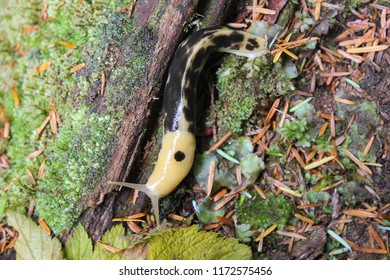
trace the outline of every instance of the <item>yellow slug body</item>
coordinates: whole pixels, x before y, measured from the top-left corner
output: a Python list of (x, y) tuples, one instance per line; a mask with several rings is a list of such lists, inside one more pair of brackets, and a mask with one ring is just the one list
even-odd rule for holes
[(147, 189), (158, 197), (163, 197), (172, 192), (187, 175), (191, 169), (194, 157), (196, 144), (194, 134), (187, 131), (176, 131), (172, 132), (165, 134), (162, 140), (162, 147), (159, 153), (158, 159), (153, 172), (150, 176), (146, 184)]
[(190, 36), (179, 45), (171, 64), (164, 94), (164, 135), (162, 141), (162, 146), (155, 167), (146, 184), (136, 184), (110, 181), (109, 184), (120, 185), (143, 191), (151, 198), (157, 222), (159, 226), (159, 209), (158, 204), (159, 198), (166, 196), (173, 191), (188, 174), (192, 166), (196, 147), (195, 132), (196, 93), (200, 73), (209, 55), (215, 51), (231, 53), (252, 58), (258, 57), (267, 53), (266, 41), (249, 33), (224, 27), (211, 27), (199, 31)]

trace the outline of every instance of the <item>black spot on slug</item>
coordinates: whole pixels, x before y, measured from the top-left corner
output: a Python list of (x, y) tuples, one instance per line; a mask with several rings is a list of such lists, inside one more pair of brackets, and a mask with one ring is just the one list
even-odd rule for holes
[(206, 48), (203, 48), (199, 49), (195, 56), (195, 57), (192, 64), (192, 71), (196, 71), (200, 69), (204, 65), (206, 56), (207, 49)]
[(251, 39), (248, 39), (248, 42), (245, 48), (250, 51), (254, 50), (254, 49), (259, 47), (259, 45), (257, 41), (253, 38), (249, 38)]
[(181, 151), (177, 151), (174, 155), (174, 159), (179, 162), (183, 161), (185, 158), (185, 154)]
[(242, 42), (244, 39), (244, 35), (240, 33), (236, 32), (232, 32), (231, 34), (227, 35), (223, 35), (215, 36), (212, 40), (213, 43), (215, 44), (216, 48), (225, 48), (229, 47), (238, 42)]

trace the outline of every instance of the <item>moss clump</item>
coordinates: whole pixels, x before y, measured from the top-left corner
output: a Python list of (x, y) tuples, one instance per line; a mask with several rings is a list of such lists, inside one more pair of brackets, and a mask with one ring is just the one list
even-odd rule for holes
[(219, 93), (219, 98), (213, 106), (211, 114), (209, 118), (209, 123), (216, 123), (219, 129), (217, 134), (222, 135), (229, 131), (237, 134), (241, 132), (242, 128), (242, 122), (249, 119), (255, 109), (260, 105), (262, 101), (274, 98), (278, 96), (288, 96), (294, 88), (293, 84), (287, 77), (286, 73), (280, 65), (275, 66), (265, 57), (258, 58), (248, 61), (246, 58), (230, 55), (226, 57), (217, 73), (217, 86)]
[(161, 0), (159, 1), (158, 1), (156, 6), (154, 9), (154, 11), (149, 18), (148, 22), (148, 26), (150, 30), (155, 30), (158, 25), (162, 16), (164, 11), (164, 7), (166, 7), (166, 4), (167, 0)]
[(293, 203), (285, 198), (285, 196), (281, 195), (276, 196), (270, 192), (267, 193), (267, 199), (263, 199), (259, 198), (255, 192), (252, 192), (252, 198), (246, 203), (238, 207), (236, 213), (240, 224), (249, 224), (252, 229), (264, 229), (274, 224), (278, 224), (278, 228), (283, 229), (291, 216), (294, 209)]
[(74, 222), (81, 210), (81, 198), (97, 185), (101, 179), (107, 166), (110, 162), (109, 160), (115, 147), (112, 143), (116, 136), (116, 125), (111, 121), (109, 116), (100, 116), (97, 114), (90, 114), (87, 107), (80, 107), (76, 113), (62, 126), (57, 140), (49, 142), (48, 148), (56, 151), (48, 155), (47, 172), (40, 186), (40, 191), (37, 195), (36, 205), (36, 210), (39, 217), (43, 219), (52, 226), (53, 232), (59, 232)]

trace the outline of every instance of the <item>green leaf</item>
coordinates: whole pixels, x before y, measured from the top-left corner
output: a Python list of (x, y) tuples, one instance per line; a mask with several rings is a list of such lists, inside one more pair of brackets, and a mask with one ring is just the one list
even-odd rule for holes
[(109, 231), (108, 231), (104, 234), (101, 240), (102, 243), (108, 244), (114, 247), (121, 249), (125, 248), (131, 244), (128, 240), (124, 238), (125, 234), (125, 228), (120, 224), (113, 226)]
[[(100, 242), (104, 244), (108, 245), (120, 250), (124, 249), (130, 246), (130, 242), (124, 238), (125, 234), (125, 228), (120, 224), (118, 224), (105, 233)], [(111, 252), (102, 246), (101, 244), (97, 243), (91, 259), (98, 260), (102, 260), (123, 259), (117, 254)]]
[(66, 244), (65, 249), (65, 258), (69, 260), (92, 260), (92, 242), (84, 228), (80, 222)]
[(19, 213), (12, 210), (6, 210), (7, 223), (17, 230), (20, 233), (15, 245), (16, 255), (17, 260), (55, 260), (62, 259), (61, 245), (58, 239), (52, 238), (44, 232), (42, 228), (33, 222), (33, 220)]
[(217, 233), (200, 231), (197, 226), (190, 226), (192, 227), (164, 231), (150, 237), (150, 240), (147, 246), (149, 247), (149, 252), (146, 259), (157, 260), (220, 260), (224, 259), (237, 260), (248, 260), (252, 257), (250, 247), (243, 244), (238, 243), (238, 240), (233, 238), (225, 238), (219, 237)]

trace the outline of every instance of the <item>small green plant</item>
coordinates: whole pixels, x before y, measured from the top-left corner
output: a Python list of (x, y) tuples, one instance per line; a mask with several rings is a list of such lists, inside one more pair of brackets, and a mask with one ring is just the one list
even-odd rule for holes
[(314, 139), (314, 135), (313, 137), (308, 131), (307, 125), (307, 121), (304, 117), (303, 119), (297, 120), (291, 120), (287, 119), (284, 123), (283, 127), (279, 128), (278, 130), (282, 137), (285, 138), (297, 146), (306, 147), (311, 147), (311, 143)]
[(328, 140), (329, 138), (329, 133), (327, 133), (319, 137), (318, 137), (316, 142), (316, 146), (319, 152), (320, 151), (325, 152), (329, 152), (333, 149), (334, 145)]
[(250, 242), (252, 237), (253, 237), (253, 234), (250, 229), (250, 225), (248, 224), (241, 224), (237, 226), (235, 230), (236, 234), (237, 237), (239, 241), (244, 243), (248, 243)]
[(295, 17), (299, 19), (295, 24), (294, 27), (295, 29), (301, 31), (299, 32), (303, 33), (309, 30), (311, 26), (315, 23), (314, 19), (312, 19), (306, 10), (301, 11), (296, 11), (295, 13)]
[(312, 191), (313, 190), (306, 192), (306, 198), (310, 203), (314, 204), (319, 202), (323, 202), (327, 201), (330, 197), (330, 195), (326, 192), (322, 192)]

